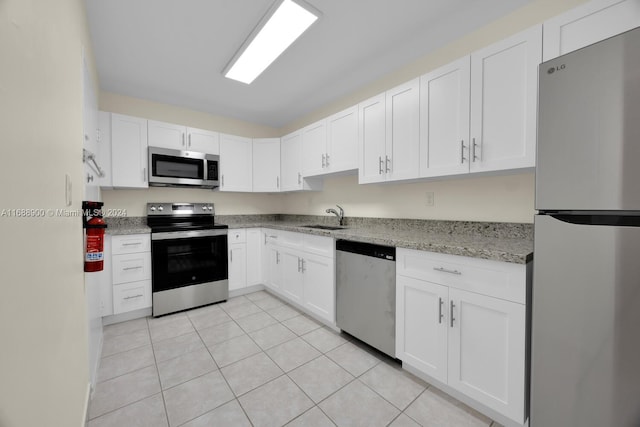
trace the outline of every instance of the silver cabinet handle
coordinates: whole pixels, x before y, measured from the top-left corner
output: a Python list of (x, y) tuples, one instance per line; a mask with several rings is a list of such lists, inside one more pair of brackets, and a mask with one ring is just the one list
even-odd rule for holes
[(188, 146), (191, 147), (191, 134), (189, 134), (188, 137)]
[(265, 232), (264, 237), (264, 243), (266, 246), (267, 242), (267, 236)]
[(278, 189), (280, 188), (279, 181), (279, 176), (277, 176), (276, 179), (277, 183), (277, 187)]
[(478, 145), (475, 138), (473, 138), (472, 141), (472, 162), (474, 162), (477, 160), (481, 160), (476, 154), (476, 148)]
[(452, 299), (450, 302), (450, 325), (453, 329), (454, 323), (454, 319), (455, 321), (454, 315), (454, 311), (455, 305)]
[(136, 295), (132, 296), (124, 297), (124, 300), (134, 299), (135, 298), (142, 297), (145, 295), (141, 294)]
[(390, 173), (391, 171), (391, 170), (390, 166), (389, 166), (391, 162), (391, 158), (385, 155), (385, 167), (386, 173)]
[(462, 272), (457, 270), (453, 270), (447, 269), (443, 267), (434, 267), (433, 269), (436, 271), (453, 274), (458, 275), (462, 275)]
[(325, 154), (322, 154), (322, 168), (325, 168), (326, 167), (326, 163), (325, 158), (326, 158)]
[(185, 146), (185, 134), (183, 131), (182, 136), (182, 146)]
[(298, 184), (301, 184), (301, 174), (302, 173), (298, 172)]
[(224, 186), (224, 174), (222, 174), (221, 177), (221, 186)]
[(141, 242), (138, 242), (134, 243), (124, 243), (120, 246), (137, 246), (141, 244)]
[(277, 239), (279, 237), (275, 235), (271, 235), (268, 237), (275, 239)]
[(465, 145), (464, 144), (464, 140), (461, 140), (461, 164), (464, 164), (464, 161), (467, 159), (464, 156)]
[(231, 250), (230, 253), (230, 262), (233, 262), (233, 250)]
[(303, 274), (306, 270), (305, 265), (305, 260), (303, 259), (301, 259), (301, 271)]
[(442, 298), (439, 298), (439, 324), (441, 324), (443, 319), (443, 316), (442, 309), (444, 301), (443, 302)]
[(140, 266), (136, 266), (134, 267), (127, 267), (123, 268), (123, 271), (127, 271), (132, 270), (141, 269), (144, 267)]
[(144, 168), (143, 169), (143, 182), (147, 182), (147, 171), (146, 167)]
[(380, 175), (383, 174), (384, 170), (383, 172), (383, 161), (381, 156), (379, 156), (379, 173)]
[(328, 153), (327, 153), (325, 158), (326, 160), (326, 167), (329, 167), (330, 163), (329, 161), (330, 157)]
[(278, 251), (276, 251), (276, 264), (279, 264), (280, 262), (280, 255)]

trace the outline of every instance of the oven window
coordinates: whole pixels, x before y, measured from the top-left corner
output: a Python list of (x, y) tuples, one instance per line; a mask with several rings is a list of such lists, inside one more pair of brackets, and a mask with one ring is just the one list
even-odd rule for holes
[(199, 179), (204, 179), (204, 160), (162, 155), (156, 154), (152, 154), (152, 160), (153, 176), (161, 177)]
[(152, 242), (152, 270), (153, 274), (152, 281), (153, 292), (161, 291), (196, 284), (228, 279), (227, 248), (227, 235), (219, 236), (200, 237), (179, 239), (157, 240)]

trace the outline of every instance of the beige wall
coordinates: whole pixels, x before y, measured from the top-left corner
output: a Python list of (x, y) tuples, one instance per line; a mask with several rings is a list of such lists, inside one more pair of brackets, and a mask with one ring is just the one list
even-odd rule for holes
[[(82, 260), (82, 230), (80, 219), (59, 217), (29, 218), (10, 217), (7, 211), (0, 218), (0, 263), (2, 295), (0, 305), (0, 427), (82, 426), (88, 382), (87, 323)], [(70, 209), (79, 209), (82, 196), (82, 46), (90, 48), (83, 0), (2, 0), (0, 4), (0, 137), (3, 152), (0, 158), (0, 180), (3, 184), (0, 199), (0, 209), (65, 209), (65, 174), (70, 175), (73, 186), (73, 204)], [(90, 54), (88, 64), (93, 66)]]
[[(350, 216), (470, 220), (516, 222), (532, 222), (534, 211), (534, 181), (532, 172), (512, 176), (474, 177), (408, 184), (376, 185), (359, 186), (355, 176), (326, 178), (323, 192), (269, 195), (213, 193), (194, 190), (188, 193), (182, 190), (113, 191), (103, 192), (104, 201), (111, 207), (126, 208), (132, 216), (142, 215), (145, 202), (179, 200), (214, 201), (219, 214), (268, 213), (323, 214), (326, 208), (336, 203), (342, 203)], [(549, 18), (585, 2), (585, 0), (534, 0), (528, 5), (404, 67), (365, 87), (278, 130), (253, 125), (180, 108), (102, 92), (100, 105), (103, 110), (173, 122), (247, 136), (280, 136), (288, 133), (443, 65), (480, 48), (540, 23)], [(426, 191), (435, 192), (435, 204), (431, 207), (425, 206)]]

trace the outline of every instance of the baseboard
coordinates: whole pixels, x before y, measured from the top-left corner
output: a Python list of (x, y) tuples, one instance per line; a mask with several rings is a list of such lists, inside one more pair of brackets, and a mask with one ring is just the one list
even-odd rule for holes
[(141, 309), (119, 314), (116, 315), (106, 316), (102, 318), (103, 326), (135, 319), (151, 316), (152, 314), (152, 307)]
[(232, 290), (229, 291), (229, 298), (231, 298), (251, 293), (263, 290), (265, 290), (265, 286), (262, 284), (256, 284), (258, 285), (254, 285), (238, 289)]
[(85, 395), (85, 399), (83, 411), (83, 416), (82, 420), (81, 427), (86, 427), (86, 426), (88, 422), (88, 413), (90, 400), (92, 391), (92, 387), (91, 382), (88, 382), (86, 391)]

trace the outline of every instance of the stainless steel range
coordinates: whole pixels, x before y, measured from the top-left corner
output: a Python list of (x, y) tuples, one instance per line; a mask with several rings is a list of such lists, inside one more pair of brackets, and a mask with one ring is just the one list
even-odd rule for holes
[(151, 228), (152, 252), (152, 277), (153, 317), (227, 300), (228, 296), (227, 226), (214, 224), (214, 206), (209, 203), (147, 203), (147, 225)]

